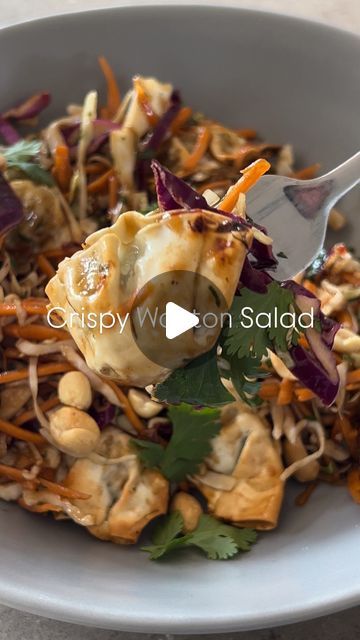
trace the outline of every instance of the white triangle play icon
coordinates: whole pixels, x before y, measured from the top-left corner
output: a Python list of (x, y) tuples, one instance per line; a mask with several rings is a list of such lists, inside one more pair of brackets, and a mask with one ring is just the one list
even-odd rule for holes
[(185, 332), (194, 327), (199, 323), (199, 319), (195, 314), (190, 312), (173, 302), (168, 302), (166, 305), (166, 338), (170, 340), (175, 338)]

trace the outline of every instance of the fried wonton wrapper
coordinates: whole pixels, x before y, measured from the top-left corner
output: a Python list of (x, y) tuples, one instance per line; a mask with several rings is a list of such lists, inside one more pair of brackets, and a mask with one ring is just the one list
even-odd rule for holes
[(32, 243), (36, 251), (57, 247), (71, 241), (71, 235), (67, 220), (55, 189), (49, 187), (44, 185), (36, 184), (30, 180), (18, 180), (11, 180), (11, 187), (23, 204), (25, 214), (23, 220), (6, 238), (7, 245), (12, 249), (19, 250), (19, 245)]
[[(98, 373), (118, 379), (122, 384), (142, 387), (162, 381), (170, 372), (210, 349), (217, 340), (221, 327), (219, 322), (205, 334), (201, 331), (187, 331), (178, 340), (165, 345), (168, 352), (167, 368), (151, 361), (140, 350), (134, 339), (130, 321), (126, 322), (122, 333), (117, 320), (112, 328), (104, 329), (101, 333), (99, 324), (93, 329), (74, 317), (74, 313), (84, 314), (87, 318), (93, 312), (99, 318), (101, 313), (119, 314), (123, 319), (131, 309), (136, 296), (150, 280), (156, 276), (177, 271), (189, 271), (191, 281), (175, 289), (171, 285), (160, 288), (149, 285), (141, 304), (152, 312), (171, 299), (189, 310), (210, 308), (210, 287), (199, 286), (199, 275), (206, 277), (223, 296), (227, 306), (231, 304), (248, 248), (252, 240), (252, 230), (233, 230), (227, 217), (209, 211), (197, 210), (159, 213), (146, 216), (133, 211), (122, 214), (113, 226), (97, 231), (87, 239), (84, 249), (60, 263), (57, 274), (49, 282), (46, 291), (53, 307), (57, 307), (67, 324), (70, 332), (90, 367)], [(150, 339), (156, 344), (156, 335)]]
[(76, 460), (65, 479), (65, 485), (71, 489), (92, 495), (89, 499), (73, 501), (82, 518), (91, 520), (94, 524), (87, 527), (90, 533), (99, 538), (121, 544), (131, 544), (136, 542), (144, 527), (154, 518), (167, 512), (169, 493), (169, 483), (159, 472), (149, 469), (143, 469), (129, 444), (130, 437), (111, 427), (103, 431), (97, 453), (108, 459), (113, 458), (117, 461), (113, 464), (101, 464), (85, 458)]
[[(136, 87), (129, 98), (129, 104), (121, 128), (110, 131), (110, 150), (116, 172), (123, 190), (130, 192), (135, 190), (134, 175), (136, 164), (138, 145), (138, 141), (150, 130), (151, 125), (139, 98), (139, 88), (146, 97), (151, 108), (156, 116), (160, 118), (166, 112), (170, 105), (170, 100), (173, 89), (172, 85), (167, 83), (162, 83), (154, 78), (137, 77), (133, 79)], [(127, 97), (125, 97), (122, 104), (126, 104)]]
[(207, 500), (209, 511), (216, 517), (228, 521), (237, 526), (250, 526), (260, 530), (267, 530), (276, 527), (283, 498), (284, 484), (280, 478), (283, 467), (277, 444), (273, 442), (270, 430), (260, 417), (240, 405), (235, 404), (227, 406), (222, 415), (223, 426), (218, 436), (213, 439), (212, 446), (213, 450), (200, 474), (191, 479)]

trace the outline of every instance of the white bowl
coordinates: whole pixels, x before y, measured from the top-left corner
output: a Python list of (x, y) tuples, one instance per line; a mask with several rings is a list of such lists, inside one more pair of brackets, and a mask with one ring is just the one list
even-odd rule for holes
[[(37, 90), (48, 89), (53, 93), (52, 114), (60, 113), (66, 103), (80, 101), (86, 91), (101, 84), (96, 59), (101, 52), (110, 58), (125, 87), (133, 73), (153, 74), (180, 87), (186, 102), (220, 120), (242, 127), (253, 126), (273, 142), (293, 142), (302, 162), (321, 162), (325, 171), (345, 159), (360, 148), (360, 39), (347, 33), (302, 20), (259, 12), (209, 7), (170, 7), (158, 6), (97, 11), (42, 20), (0, 31), (1, 82), (2, 109)], [(345, 490), (323, 487), (315, 492), (306, 508), (293, 507), (293, 496), (288, 494), (278, 530), (264, 535), (251, 553), (231, 562), (210, 562), (194, 554), (175, 557), (156, 565), (136, 548), (123, 548), (99, 542), (71, 523), (59, 523), (23, 512), (15, 506), (0, 503), (0, 602), (46, 616), (97, 626), (145, 632), (215, 632), (264, 627), (308, 618), (353, 605), (360, 601), (359, 507), (351, 501)], [(343, 208), (354, 217), (347, 236), (353, 246), (359, 247), (358, 191), (349, 197)]]

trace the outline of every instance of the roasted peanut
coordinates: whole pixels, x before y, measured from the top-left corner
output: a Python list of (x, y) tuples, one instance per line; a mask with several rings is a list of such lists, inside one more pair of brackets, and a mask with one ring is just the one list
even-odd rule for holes
[(50, 435), (59, 449), (67, 453), (76, 457), (88, 456), (95, 448), (99, 441), (100, 435), (100, 430), (94, 419), (86, 413), (75, 408), (63, 406), (52, 413), (49, 419), (49, 425)]
[(62, 376), (58, 385), (58, 395), (61, 403), (84, 411), (90, 407), (92, 400), (92, 390), (88, 379), (81, 371), (71, 371)]
[(162, 411), (163, 407), (160, 403), (156, 402), (150, 398), (147, 394), (137, 389), (130, 389), (128, 396), (129, 401), (131, 404), (135, 412), (141, 417), (149, 419), (156, 416)]
[(171, 512), (178, 511), (181, 513), (184, 521), (183, 530), (185, 533), (189, 533), (195, 530), (198, 525), (199, 520), (203, 510), (198, 500), (189, 494), (181, 491), (175, 494), (172, 500), (170, 510)]

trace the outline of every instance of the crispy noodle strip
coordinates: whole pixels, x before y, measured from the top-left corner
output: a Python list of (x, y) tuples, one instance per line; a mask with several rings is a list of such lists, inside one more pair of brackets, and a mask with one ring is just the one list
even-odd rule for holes
[(51, 354), (61, 352), (63, 345), (74, 345), (72, 339), (67, 340), (50, 344), (36, 344), (26, 340), (19, 339), (16, 344), (17, 349), (22, 353), (28, 356), (38, 356)]
[(273, 422), (273, 427), (272, 436), (276, 441), (280, 440), (282, 436), (285, 436), (290, 443), (295, 443), (297, 436), (297, 429), (292, 411), (289, 407), (273, 404), (271, 408), (271, 414)]
[(296, 435), (299, 436), (304, 428), (312, 429), (318, 438), (319, 444), (318, 450), (301, 459), (296, 461), (284, 470), (281, 476), (281, 480), (285, 481), (292, 475), (301, 468), (302, 468), (311, 462), (318, 459), (323, 455), (325, 446), (325, 435), (323, 427), (319, 422), (302, 419), (296, 426)]
[(37, 400), (38, 392), (38, 375), (37, 371), (38, 357), (30, 357), (29, 362), (29, 386), (31, 391), (33, 402), (34, 411), (37, 418), (42, 428), (49, 429), (49, 422), (40, 407)]

